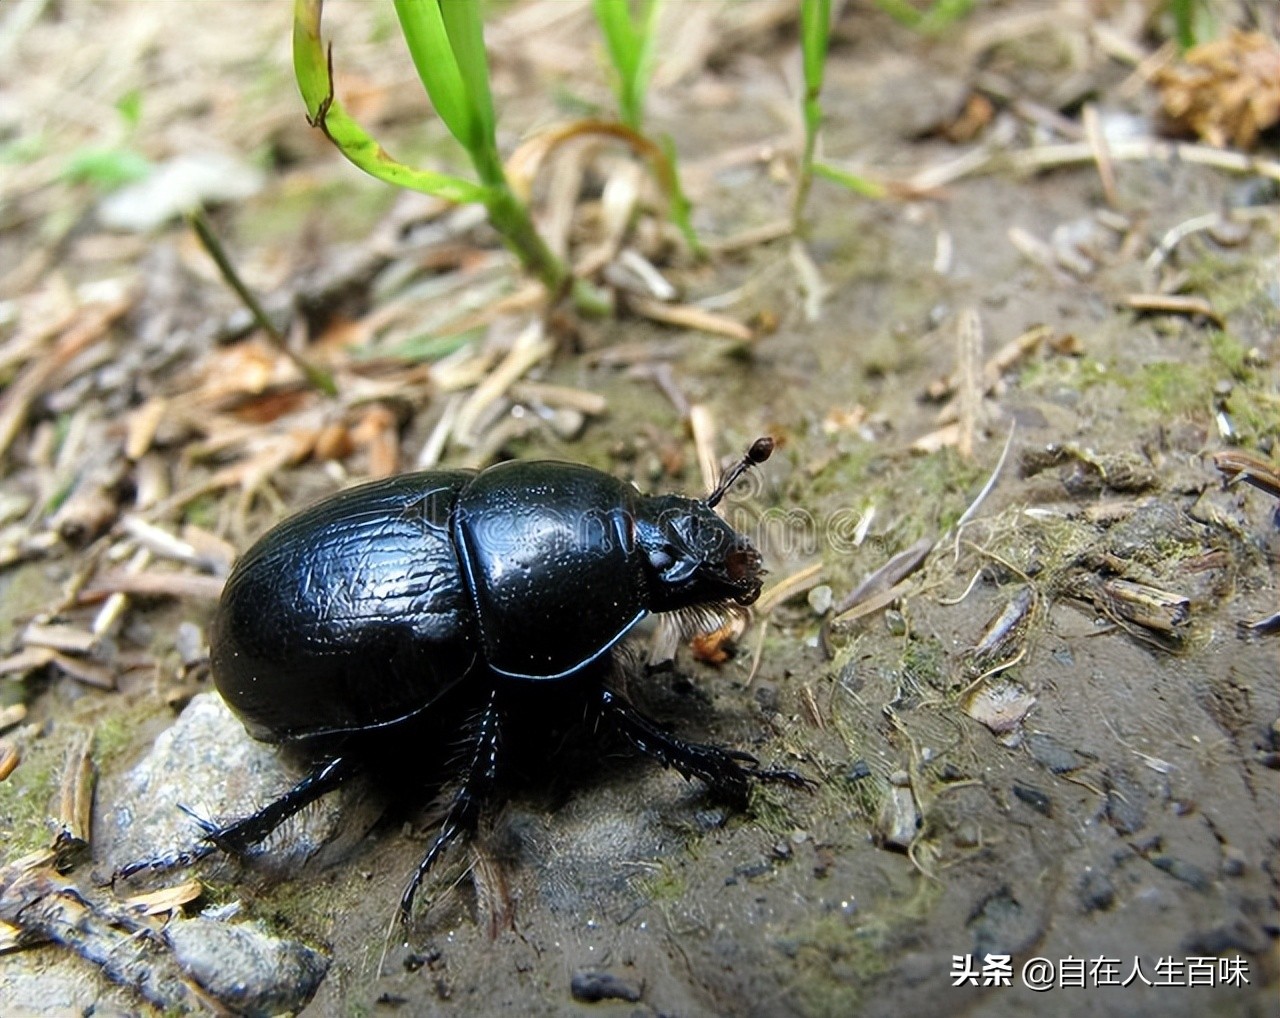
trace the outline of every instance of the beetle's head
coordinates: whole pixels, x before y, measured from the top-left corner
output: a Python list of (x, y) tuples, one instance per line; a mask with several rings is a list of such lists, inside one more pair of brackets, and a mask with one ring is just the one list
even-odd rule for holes
[(735, 531), (703, 501), (672, 495), (647, 498), (638, 514), (637, 541), (647, 560), (651, 582), (651, 611), (670, 611), (694, 606), (733, 602), (744, 606), (753, 603), (760, 594), (763, 573), (760, 555), (747, 539)]
[(713, 511), (736, 480), (752, 466), (765, 462), (775, 446), (771, 437), (757, 440), (739, 463), (729, 470), (705, 501), (672, 495), (646, 498), (637, 519), (637, 541), (646, 557), (652, 580), (651, 611), (671, 611), (689, 607), (729, 602), (742, 606), (751, 605), (760, 595), (763, 572), (760, 555), (751, 543)]

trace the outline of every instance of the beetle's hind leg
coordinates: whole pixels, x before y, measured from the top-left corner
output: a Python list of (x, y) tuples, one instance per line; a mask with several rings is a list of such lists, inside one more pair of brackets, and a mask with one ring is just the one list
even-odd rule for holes
[(480, 818), (482, 808), (496, 784), (501, 763), (503, 714), (493, 697), (472, 725), (472, 733), (466, 742), (467, 754), (461, 782), (453, 796), (444, 820), (403, 893), (399, 908), (400, 921), (407, 925), (416, 893), (430, 869), (450, 845), (461, 835), (473, 834)]
[(178, 806), (193, 819), (202, 831), (202, 842), (189, 849), (128, 863), (116, 871), (115, 877), (126, 879), (145, 870), (160, 872), (193, 864), (218, 849), (232, 855), (241, 855), (250, 847), (266, 838), (286, 820), (323, 795), (336, 788), (360, 769), (350, 757), (339, 756), (325, 762), (314, 769), (284, 794), (246, 817), (224, 824), (218, 824), (201, 817), (185, 805)]
[(748, 753), (712, 745), (688, 742), (664, 732), (624, 699), (607, 689), (600, 688), (598, 710), (600, 719), (620, 733), (642, 753), (677, 771), (687, 779), (700, 778), (716, 794), (740, 806), (747, 802), (752, 781), (778, 781), (801, 787), (811, 785), (808, 779), (792, 771), (760, 768), (757, 760)]

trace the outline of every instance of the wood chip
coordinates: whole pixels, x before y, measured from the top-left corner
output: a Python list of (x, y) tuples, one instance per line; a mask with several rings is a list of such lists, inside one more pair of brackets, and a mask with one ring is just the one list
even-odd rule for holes
[(1163, 313), (1192, 316), (1201, 316), (1220, 326), (1224, 326), (1224, 320), (1212, 307), (1204, 297), (1153, 293), (1135, 293), (1127, 295), (1124, 299), (1124, 305), (1136, 311), (1147, 313)]
[(0, 660), (0, 675), (15, 675), (20, 678), (31, 672), (48, 665), (53, 661), (55, 653), (51, 648), (31, 646)]
[(1095, 103), (1086, 103), (1082, 111), (1082, 119), (1086, 140), (1090, 146), (1101, 183), (1104, 198), (1111, 208), (1120, 207), (1113, 163), (1111, 159), (1107, 141)]
[(160, 397), (154, 397), (129, 414), (126, 433), (125, 454), (128, 459), (135, 462), (143, 457), (150, 449), (160, 424), (168, 408), (168, 400)]
[(148, 916), (155, 916), (171, 914), (181, 909), (185, 905), (199, 898), (204, 892), (204, 886), (199, 879), (192, 878), (180, 884), (128, 897), (122, 901), (127, 908)]
[(135, 300), (130, 293), (112, 301), (83, 308), (49, 353), (29, 362), (0, 395), (0, 458), (4, 455), (24, 424), (31, 406), (63, 369), (82, 353), (107, 336), (113, 323), (128, 311)]
[(1213, 455), (1214, 466), (1226, 477), (1229, 484), (1241, 480), (1276, 498), (1280, 498), (1280, 470), (1268, 460), (1247, 451), (1231, 449), (1217, 452)]
[(710, 408), (703, 404), (695, 404), (690, 407), (688, 417), (704, 492), (712, 492), (718, 483), (720, 473), (719, 460), (715, 451), (717, 430)]
[(25, 704), (17, 703), (0, 709), (0, 732), (6, 731), (22, 722), (26, 717), (28, 712)]
[(565, 407), (577, 410), (589, 416), (599, 416), (606, 412), (608, 405), (606, 398), (598, 393), (566, 386), (530, 381), (521, 381), (511, 386), (511, 393), (514, 398), (522, 402), (533, 402), (542, 403), (552, 407)]
[(89, 652), (98, 640), (91, 631), (64, 624), (41, 624), (32, 622), (23, 630), (22, 641), (24, 646), (43, 647), (75, 654), (83, 654)]
[(744, 342), (750, 342), (754, 337), (752, 330), (737, 320), (688, 304), (668, 304), (636, 295), (627, 295), (626, 305), (634, 313), (661, 323), (722, 336)]
[(492, 404), (503, 397), (511, 386), (537, 364), (550, 357), (554, 350), (554, 342), (545, 337), (541, 323), (535, 320), (521, 333), (504, 359), (480, 383), (459, 411), (454, 431), (458, 441), (472, 447), (479, 439), (476, 427), (481, 418)]
[(52, 663), (68, 675), (80, 682), (103, 690), (113, 690), (116, 685), (116, 677), (114, 671), (106, 666), (54, 651)]
[(960, 426), (958, 422), (953, 422), (920, 437), (913, 442), (910, 448), (914, 452), (929, 454), (935, 453), (946, 447), (958, 446), (960, 439)]
[(972, 459), (985, 385), (980, 377), (985, 335), (977, 308), (967, 306), (959, 314), (956, 328), (957, 346), (957, 398), (958, 431), (957, 446), (960, 456), (966, 460)]
[(0, 781), (7, 779), (21, 762), (21, 754), (17, 747), (7, 741), (0, 741)]
[(817, 586), (821, 581), (825, 565), (820, 561), (803, 568), (787, 576), (763, 591), (753, 608), (759, 615), (767, 615), (779, 605)]
[(216, 601), (220, 596), (224, 580), (220, 577), (173, 572), (150, 571), (131, 573), (121, 570), (100, 573), (82, 591), (79, 598), (80, 603), (91, 603), (97, 599), (116, 592), (146, 596), (175, 597), (190, 597)]
[(92, 736), (87, 734), (78, 741), (69, 754), (60, 786), (58, 821), (61, 828), (54, 849), (65, 859), (65, 852), (77, 852), (87, 848), (91, 837), (93, 799), (97, 776), (96, 767), (91, 756)]

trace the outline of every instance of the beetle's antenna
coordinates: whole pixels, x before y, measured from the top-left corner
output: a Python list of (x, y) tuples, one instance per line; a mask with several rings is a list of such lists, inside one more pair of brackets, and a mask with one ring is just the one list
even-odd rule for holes
[(724, 497), (736, 481), (750, 468), (764, 463), (770, 456), (775, 447), (775, 440), (769, 436), (763, 436), (755, 441), (741, 460), (724, 474), (716, 487), (706, 499), (706, 505), (713, 509)]

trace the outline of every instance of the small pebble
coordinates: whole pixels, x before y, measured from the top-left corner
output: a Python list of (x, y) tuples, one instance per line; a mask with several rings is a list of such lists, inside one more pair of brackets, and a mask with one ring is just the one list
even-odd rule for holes
[(1047, 794), (1036, 788), (1018, 783), (1013, 784), (1013, 793), (1017, 798), (1045, 817), (1052, 817), (1052, 806), (1050, 798)]
[(822, 617), (831, 609), (833, 601), (833, 591), (829, 585), (823, 584), (812, 589), (808, 595), (808, 603), (816, 616)]
[(871, 776), (872, 771), (868, 763), (863, 759), (859, 759), (850, 764), (846, 777), (849, 781), (854, 782), (859, 781)]
[(622, 1000), (633, 1003), (638, 1002), (641, 996), (640, 989), (633, 984), (609, 972), (578, 970), (571, 977), (571, 993), (575, 1000), (587, 1003), (595, 1003), (603, 1000), (612, 999)]
[(1085, 912), (1104, 911), (1112, 907), (1115, 900), (1115, 889), (1110, 879), (1100, 871), (1090, 868), (1085, 873), (1079, 885), (1079, 900)]

